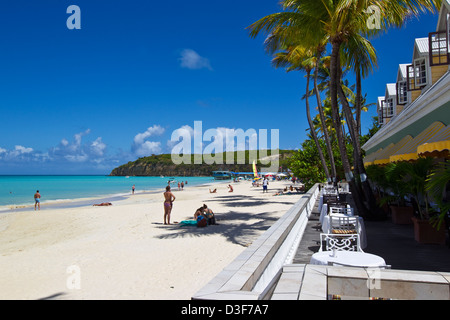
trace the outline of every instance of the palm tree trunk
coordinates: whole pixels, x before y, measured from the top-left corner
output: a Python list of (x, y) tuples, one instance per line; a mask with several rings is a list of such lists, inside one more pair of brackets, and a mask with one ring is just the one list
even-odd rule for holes
[(319, 67), (319, 62), (321, 55), (321, 51), (319, 50), (316, 56), (316, 59), (314, 75), (314, 89), (317, 101), (318, 108), (321, 122), (325, 140), (327, 151), (328, 156), (330, 161), (331, 175), (333, 179), (336, 179), (336, 170), (334, 157), (332, 149), (332, 146), (327, 127), (321, 99), (319, 91), (317, 82)]
[(356, 130), (361, 137), (361, 115), (362, 95), (362, 87), (361, 83), (362, 81), (360, 68), (356, 65), (356, 127), (357, 125)]
[(311, 133), (312, 136), (318, 150), (319, 156), (328, 181), (330, 181), (330, 175), (327, 164), (324, 157), (322, 149), (319, 143), (319, 142), (311, 117), (309, 103), (309, 92), (310, 74), (310, 70), (308, 70), (307, 73), (306, 95), (305, 99), (307, 116), (307, 117)]
[(339, 115), (338, 94), (338, 85), (340, 88), (340, 50), (341, 42), (334, 40), (332, 43), (332, 51), (330, 65), (330, 92), (332, 115), (337, 137), (338, 146), (341, 154), (342, 164), (346, 180), (349, 184), (358, 214), (364, 217), (368, 216), (367, 210), (361, 198), (361, 196), (354, 179), (349, 160), (347, 155), (346, 142), (341, 125), (341, 120)]
[[(350, 132), (352, 142), (354, 150), (354, 163), (355, 171), (359, 174), (361, 183), (362, 192), (359, 193), (363, 195), (368, 205), (368, 212), (370, 212), (370, 219), (380, 218), (384, 218), (381, 216), (375, 218), (377, 212), (380, 213), (381, 212), (378, 208), (376, 202), (375, 197), (369, 183), (363, 161), (360, 144), (360, 137), (358, 133), (358, 127), (356, 121), (355, 121), (347, 99), (341, 85), (339, 80), (338, 90), (338, 94), (342, 104), (349, 132)], [(358, 92), (357, 94), (357, 100), (358, 98)]]

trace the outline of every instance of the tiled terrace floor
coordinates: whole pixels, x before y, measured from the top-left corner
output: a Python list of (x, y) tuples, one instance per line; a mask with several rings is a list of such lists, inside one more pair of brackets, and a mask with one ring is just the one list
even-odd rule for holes
[[(450, 248), (446, 245), (422, 244), (415, 241), (413, 225), (395, 225), (389, 219), (384, 221), (364, 221), (367, 237), (367, 246), (364, 250), (365, 252), (375, 254), (384, 258), (387, 264), (392, 266), (393, 269), (428, 271), (437, 271), (450, 272)], [(313, 228), (320, 222), (318, 221), (317, 202), (307, 226), (303, 237), (300, 243), (296, 254), (293, 263), (298, 264), (308, 264), (312, 254), (318, 251), (319, 247), (317, 242), (319, 238), (320, 229)]]

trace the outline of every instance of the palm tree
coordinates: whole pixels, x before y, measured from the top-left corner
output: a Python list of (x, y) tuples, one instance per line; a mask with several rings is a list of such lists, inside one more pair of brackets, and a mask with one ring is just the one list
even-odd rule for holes
[(324, 124), (323, 129), (324, 137), (330, 162), (330, 166), (332, 171), (332, 176), (335, 180), (337, 175), (336, 173), (336, 169), (334, 157), (332, 149), (331, 138), (330, 140), (329, 132), (326, 126), (325, 114), (324, 113), (322, 101), (320, 94), (318, 83), (319, 69), (323, 68), (320, 63), (323, 53), (325, 49), (324, 45), (319, 45), (316, 52), (314, 75), (314, 92), (316, 97), (319, 114), (320, 120)]
[[(291, 19), (291, 12), (281, 12), (263, 18), (249, 27), (252, 30), (250, 35), (255, 38), (262, 29), (266, 23), (266, 31), (271, 31), (265, 42), (268, 53), (272, 54), (281, 48), (284, 48), (288, 45), (302, 46), (303, 45), (296, 40), (302, 37), (301, 32), (302, 30), (297, 28), (285, 27), (285, 22)], [(316, 97), (318, 107), (319, 115), (323, 123), (325, 123), (325, 119), (322, 102), (319, 92), (318, 83), (317, 83), (319, 72), (323, 67), (322, 64), (322, 58), (328, 39), (319, 33), (315, 33), (314, 41), (310, 42), (317, 44), (313, 47), (311, 47), (314, 55), (315, 55), (314, 76), (314, 88), (313, 90)], [(328, 156), (330, 161), (331, 173), (331, 177), (328, 176), (329, 181), (336, 176), (336, 170), (334, 157), (332, 149), (332, 145), (328, 129), (325, 127), (322, 128)]]
[[(309, 98), (309, 88), (311, 73), (312, 70), (316, 64), (315, 59), (311, 51), (307, 50), (302, 47), (299, 46), (295, 47), (290, 47), (283, 51), (276, 53), (272, 61), (273, 66), (277, 68), (280, 67), (285, 67), (287, 72), (294, 71), (306, 71), (306, 94), (305, 99), (307, 118), (310, 129), (311, 135), (316, 145), (323, 168), (328, 181), (331, 181), (331, 179), (327, 164), (320, 145), (310, 113)], [(270, 43), (271, 39), (270, 37), (266, 40)]]
[[(372, 35), (394, 26), (401, 26), (407, 17), (418, 16), (421, 12), (430, 11), (435, 12), (440, 6), (442, 0), (324, 0), (320, 1), (314, 0), (286, 0), (282, 1), (284, 11), (266, 16), (250, 26), (251, 31), (250, 35), (254, 37), (263, 30), (269, 32), (282, 26), (282, 33), (278, 35), (275, 46), (280, 47), (287, 42), (291, 42), (295, 40), (297, 44), (302, 43), (304, 47), (319, 48), (326, 40), (331, 46), (330, 71), (330, 79), (329, 90), (331, 101), (332, 116), (346, 178), (350, 185), (351, 190), (355, 193), (355, 203), (360, 214), (365, 216), (369, 213), (358, 193), (349, 160), (347, 156), (344, 133), (341, 126), (341, 119), (339, 115), (339, 94), (342, 102), (347, 101), (340, 90), (342, 70), (341, 57), (341, 51), (345, 44), (361, 35)], [(380, 29), (370, 29), (367, 24), (368, 16), (365, 11), (371, 6), (378, 6), (380, 14)], [(357, 147), (357, 141), (354, 128), (353, 117), (347, 114), (354, 142)], [(357, 71), (357, 78), (361, 70), (358, 62)], [(360, 148), (357, 148), (360, 154)]]
[[(358, 78), (363, 62), (362, 47), (371, 48), (370, 43), (363, 38), (361, 34), (371, 35), (377, 31), (370, 30), (367, 25), (366, 9), (371, 5), (376, 5), (380, 10), (380, 24), (384, 30), (392, 26), (401, 26), (406, 17), (412, 16), (416, 16), (422, 11), (429, 10), (434, 11), (435, 7), (439, 7), (440, 1), (419, 0), (411, 1), (386, 0), (382, 1), (372, 0), (360, 0), (348, 1), (342, 0), (340, 1), (326, 2), (326, 10), (329, 14), (329, 19), (324, 21), (324, 27), (328, 30), (332, 47), (330, 70), (330, 88), (333, 114), (335, 115), (338, 108), (338, 96), (340, 97), (346, 112), (347, 120), (356, 152), (356, 166), (364, 176), (363, 180), (366, 192), (366, 196), (371, 208), (375, 208), (374, 203), (374, 198), (368, 183), (365, 178), (364, 167), (362, 161), (357, 128), (351, 115), (348, 111), (346, 100), (340, 88), (341, 78), (341, 51), (343, 46), (349, 44), (358, 44), (349, 47), (357, 52), (353, 55), (357, 58), (354, 63)], [(353, 176), (347, 162), (343, 160), (344, 169), (346, 172), (346, 178), (353, 186), (352, 190), (356, 190), (356, 186), (353, 181)], [(340, 140), (341, 136), (338, 131), (338, 139), (341, 150), (341, 152), (345, 152), (345, 146)], [(365, 209), (359, 205), (358, 209)]]
[(435, 226), (439, 229), (443, 223), (448, 222), (448, 215), (450, 211), (450, 163), (444, 162), (437, 165), (428, 176), (427, 179), (426, 191), (429, 193), (431, 199), (433, 199), (438, 206), (440, 210), (440, 214), (435, 218), (434, 222)]

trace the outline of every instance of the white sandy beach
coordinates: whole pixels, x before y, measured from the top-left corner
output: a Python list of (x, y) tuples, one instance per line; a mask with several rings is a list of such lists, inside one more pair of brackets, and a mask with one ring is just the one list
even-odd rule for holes
[(205, 202), (215, 213), (219, 224), (202, 228), (163, 224), (163, 194), (136, 194), (107, 207), (84, 206), (79, 208), (51, 209), (43, 204), (41, 211), (13, 212), (0, 216), (0, 299), (155, 299), (174, 300), (189, 299), (216, 275), (267, 229), (299, 199), (300, 195), (272, 196), (290, 182), (270, 182), (269, 193), (262, 194), (262, 187), (252, 187), (250, 182), (233, 183), (234, 193), (228, 193), (227, 182), (216, 185), (218, 191), (214, 194), (209, 193), (210, 186), (186, 187), (183, 191), (173, 190), (176, 197), (170, 222), (192, 219), (195, 210)]

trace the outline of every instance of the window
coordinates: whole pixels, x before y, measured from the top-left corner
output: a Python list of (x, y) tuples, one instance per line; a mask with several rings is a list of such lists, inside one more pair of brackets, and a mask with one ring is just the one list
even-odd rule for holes
[(408, 90), (407, 81), (399, 81), (397, 84), (397, 101), (399, 105), (403, 105), (408, 103)]
[(412, 91), (421, 90), (421, 88), (417, 86), (416, 87), (415, 78), (414, 65), (408, 65), (407, 68), (407, 89), (408, 91)]
[(425, 57), (420, 59), (416, 59), (414, 62), (414, 72), (415, 84), (417, 87), (421, 87), (427, 85), (427, 70), (426, 61)]
[(385, 100), (381, 100), (379, 105), (378, 112), (378, 121), (380, 125), (383, 125), (385, 121), (384, 121), (386, 117), (385, 110), (386, 110), (384, 106), (385, 104)]
[(450, 64), (449, 45), (449, 38), (447, 29), (446, 31), (441, 31), (429, 33), (429, 54), (430, 66), (446, 65)]
[(389, 98), (385, 100), (385, 105), (384, 107), (386, 111), (385, 112), (387, 118), (390, 118), (394, 116), (394, 100), (393, 98)]

